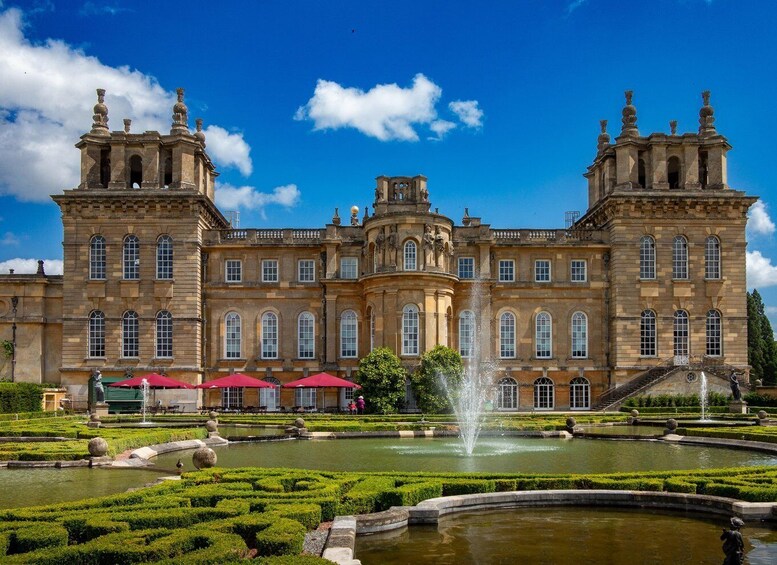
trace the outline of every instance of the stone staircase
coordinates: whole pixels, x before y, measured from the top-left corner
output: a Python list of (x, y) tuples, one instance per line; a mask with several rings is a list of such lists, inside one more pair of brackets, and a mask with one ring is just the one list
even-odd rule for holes
[[(619, 405), (627, 398), (635, 395), (663, 380), (676, 370), (703, 371), (709, 374), (714, 374), (726, 378), (732, 371), (739, 372), (740, 368), (722, 363), (713, 358), (703, 356), (683, 358), (683, 362), (678, 362), (677, 358), (669, 358), (642, 373), (623, 385), (609, 389), (598, 398), (592, 407), (592, 411), (604, 411), (612, 409)], [(749, 386), (744, 382), (740, 382), (743, 394), (747, 392)]]

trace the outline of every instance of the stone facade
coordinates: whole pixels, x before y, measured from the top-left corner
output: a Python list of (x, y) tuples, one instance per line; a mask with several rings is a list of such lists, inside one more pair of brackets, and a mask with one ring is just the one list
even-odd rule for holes
[[(589, 210), (564, 229), (494, 229), (466, 212), (460, 224), (432, 208), (426, 177), (377, 177), (372, 210), (354, 208), (342, 219), (337, 211), (327, 226), (287, 229), (233, 229), (213, 203), (216, 172), (207, 154), (200, 122), (190, 134), (182, 90), (175, 106), (170, 134), (131, 133), (128, 119), (123, 131), (110, 132), (100, 90), (92, 130), (80, 139), (82, 178), (79, 186), (54, 197), (63, 212), (64, 277), (0, 275), (0, 335), (9, 334), (9, 296), (20, 297), (17, 319), (30, 345), (19, 344), (18, 377), (83, 387), (92, 369), (99, 368), (106, 377), (155, 370), (195, 384), (236, 371), (282, 383), (323, 370), (351, 379), (361, 358), (374, 347), (389, 346), (412, 371), (423, 353), (442, 343), (495, 366), (495, 404), (498, 409), (586, 409), (595, 405), (597, 397), (663, 363), (681, 370), (700, 364), (747, 371), (745, 257), (745, 213), (755, 199), (726, 185), (726, 139), (714, 129), (714, 113), (705, 92), (698, 133), (668, 134), (638, 135), (635, 110), (628, 91), (621, 133), (612, 144), (603, 121), (596, 158), (588, 170)], [(290, 407), (302, 401), (284, 389), (277, 404)], [(251, 391), (241, 400), (246, 406), (268, 402)], [(219, 392), (209, 392), (204, 404), (220, 404)], [(328, 404), (346, 401), (331, 394)]]

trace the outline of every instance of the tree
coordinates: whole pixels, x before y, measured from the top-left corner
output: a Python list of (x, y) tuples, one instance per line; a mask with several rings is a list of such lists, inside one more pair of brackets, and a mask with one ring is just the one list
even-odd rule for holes
[(411, 377), (411, 383), (418, 407), (424, 412), (433, 413), (448, 413), (453, 410), (445, 387), (455, 396), (460, 386), (464, 373), (462, 359), (458, 352), (445, 346), (438, 345), (422, 356), (420, 366)]
[(774, 339), (774, 334), (769, 320), (765, 313), (764, 305), (759, 292), (755, 288), (752, 293), (747, 293), (748, 331), (748, 362), (751, 367), (751, 379), (761, 379), (764, 384), (777, 384), (777, 343)]
[(405, 381), (408, 374), (402, 366), (399, 358), (388, 348), (376, 348), (360, 361), (358, 371), (355, 378), (356, 382), (362, 386), (362, 393), (365, 397), (367, 411), (384, 414), (393, 413), (397, 411), (405, 395)]

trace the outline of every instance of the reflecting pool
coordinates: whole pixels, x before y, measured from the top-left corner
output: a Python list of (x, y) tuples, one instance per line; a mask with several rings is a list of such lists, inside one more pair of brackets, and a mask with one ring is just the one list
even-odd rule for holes
[[(683, 446), (657, 441), (633, 441), (578, 439), (569, 440), (511, 437), (481, 437), (472, 456), (463, 455), (460, 441), (456, 438), (401, 439), (301, 440), (258, 443), (239, 443), (217, 448), (218, 467), (258, 466), (263, 467), (295, 467), (309, 469), (353, 471), (393, 471), (552, 473), (595, 473), (712, 468), (777, 464), (777, 457), (761, 453), (709, 447)], [(180, 456), (186, 463), (191, 461), (191, 451), (159, 455), (156, 464), (170, 469)]]
[[(584, 508), (537, 508), (465, 513), (442, 518), (438, 525), (414, 525), (401, 531), (357, 537), (355, 555), (365, 565), (381, 564), (433, 563), (444, 565), (462, 565), (473, 564), (490, 565), (519, 563), (560, 565), (590, 563), (680, 565), (723, 562), (721, 529), (728, 526), (728, 518), (644, 510)], [(742, 530), (748, 562), (752, 565), (770, 565), (777, 562), (777, 531), (763, 526), (747, 524)]]

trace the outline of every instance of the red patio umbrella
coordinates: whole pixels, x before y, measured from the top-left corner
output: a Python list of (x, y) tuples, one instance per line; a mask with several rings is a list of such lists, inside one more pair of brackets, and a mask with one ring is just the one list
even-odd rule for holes
[(227, 376), (202, 383), (196, 387), (200, 389), (221, 388), (275, 388), (274, 384), (240, 373), (236, 373)]
[[(337, 377), (331, 375), (327, 373), (318, 373), (318, 374), (293, 381), (282, 385), (285, 388), (349, 388), (360, 389), (361, 386), (353, 382)], [(325, 409), (325, 398), (321, 398)]]
[(147, 380), (149, 388), (155, 389), (158, 388), (185, 389), (191, 389), (195, 387), (185, 382), (179, 381), (156, 373), (152, 373), (147, 375), (135, 377), (109, 384), (110, 387), (137, 388), (141, 388), (143, 380)]
[(327, 373), (318, 373), (318, 374), (310, 376), (281, 385), (286, 388), (295, 388), (299, 387), (318, 388), (328, 387), (343, 388), (361, 388), (359, 384), (337, 377), (333, 376)]

